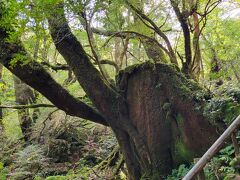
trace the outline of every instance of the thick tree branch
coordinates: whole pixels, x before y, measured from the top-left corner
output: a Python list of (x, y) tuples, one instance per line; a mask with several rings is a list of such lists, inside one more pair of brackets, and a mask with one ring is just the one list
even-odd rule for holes
[[(91, 29), (93, 33), (104, 36), (109, 36), (107, 37), (112, 36), (117, 37), (124, 38), (124, 39), (128, 37), (128, 38), (132, 39), (133, 38), (139, 37), (136, 34), (132, 33), (128, 33), (128, 31), (122, 31), (116, 32), (118, 31), (112, 31), (99, 29), (92, 27)], [(165, 32), (169, 31), (172, 29), (167, 29), (169, 30), (162, 31)]]
[[(0, 46), (2, 50), (6, 52), (6, 57), (1, 56), (2, 52), (0, 56), (1, 60), (0, 62), (14, 74), (17, 76), (27, 84), (37, 90), (47, 98), (58, 108), (64, 111), (68, 114), (73, 116), (77, 116), (81, 118), (87, 119), (101, 124), (107, 125), (107, 124), (103, 117), (95, 110), (83, 102), (78, 100), (74, 97), (65, 89), (52, 78), (44, 69), (41, 65), (35, 62), (28, 63), (27, 65), (23, 65), (19, 62), (12, 67), (11, 67), (10, 63), (13, 57), (17, 52), (13, 53), (8, 51), (10, 47), (8, 45), (3, 48), (3, 46)], [(13, 46), (10, 44), (11, 48)], [(19, 46), (17, 47), (14, 48), (19, 48)]]
[(105, 59), (107, 60), (102, 60), (98, 63), (102, 64), (106, 64), (109, 65), (114, 66), (114, 67), (117, 73), (118, 72), (119, 72), (120, 69), (119, 69), (118, 65), (114, 62), (110, 60)]
[[(51, 35), (56, 47), (59, 52), (64, 58), (73, 71), (77, 79), (90, 99), (91, 99), (93, 103), (101, 113), (105, 116), (112, 117), (115, 112), (114, 107), (117, 96), (118, 98), (118, 94), (109, 86), (107, 84), (102, 77), (100, 73), (93, 65), (90, 61), (86, 53), (81, 44), (73, 34), (71, 31), (66, 19), (64, 15), (64, 8), (62, 3), (54, 6), (49, 18), (48, 20), (49, 24), (50, 30)], [(110, 106), (111, 108), (106, 109), (105, 106)]]
[[(14, 74), (27, 84), (37, 90), (43, 95), (47, 98), (58, 108), (64, 111), (68, 114), (73, 116), (77, 116), (81, 118), (87, 119), (101, 124), (108, 125), (103, 117), (98, 112), (88, 105), (72, 96), (70, 93), (54, 80), (48, 72), (44, 69), (42, 65), (32, 60), (23, 47), (20, 42), (8, 43), (4, 40), (9, 37), (9, 34), (11, 31), (10, 27), (7, 32), (4, 28), (0, 27), (0, 63), (2, 64)], [(17, 62), (12, 65), (11, 62), (14, 58), (15, 62), (17, 57), (21, 57)], [(0, 11), (0, 20), (2, 19), (2, 15)]]

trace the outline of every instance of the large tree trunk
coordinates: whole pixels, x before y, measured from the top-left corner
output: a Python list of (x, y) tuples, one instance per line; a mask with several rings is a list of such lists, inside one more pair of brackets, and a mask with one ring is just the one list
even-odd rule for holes
[[(128, 119), (132, 124), (138, 135), (131, 133), (132, 129), (126, 130), (128, 128), (124, 127), (119, 134), (119, 129), (116, 133), (120, 145), (124, 154), (129, 171), (129, 177), (132, 179), (139, 179), (143, 176), (148, 176), (152, 179), (163, 179), (163, 177), (170, 173), (172, 169), (181, 163), (187, 162), (191, 162), (193, 158), (201, 156), (203, 152), (207, 150), (217, 137), (217, 126), (209, 122), (207, 118), (203, 116), (203, 108), (206, 104), (205, 101), (211, 97), (209, 93), (198, 86), (195, 82), (187, 80), (174, 66), (159, 64), (154, 65), (149, 63), (127, 68), (125, 72), (121, 71), (117, 81), (120, 89), (123, 93), (127, 100)], [(140, 157), (143, 155), (149, 156), (147, 158)], [(139, 141), (133, 140), (139, 137)], [(138, 142), (144, 143), (139, 146)], [(148, 162), (143, 162), (145, 158)], [(144, 148), (145, 153), (141, 152)], [(148, 164), (147, 169), (145, 164)]]

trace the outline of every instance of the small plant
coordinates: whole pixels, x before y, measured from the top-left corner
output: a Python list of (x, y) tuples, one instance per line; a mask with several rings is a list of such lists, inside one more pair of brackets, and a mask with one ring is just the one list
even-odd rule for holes
[(15, 159), (13, 163), (13, 167), (10, 174), (9, 172), (10, 177), (17, 180), (24, 179), (33, 179), (35, 175), (39, 175), (40, 176), (44, 174), (44, 168), (47, 167), (48, 163), (48, 159), (45, 157), (43, 149), (38, 145), (29, 145), (27, 147), (15, 154)]
[(206, 178), (210, 180), (218, 178), (222, 179), (228, 175), (229, 174), (233, 174), (235, 173), (235, 169), (232, 167), (230, 165), (233, 159), (234, 155), (234, 149), (232, 145), (228, 145), (230, 146), (227, 146), (221, 150), (220, 150), (218, 155), (212, 159), (210, 163), (206, 166), (205, 171)]
[(182, 164), (177, 168), (179, 169), (176, 169), (172, 170), (172, 174), (167, 177), (167, 180), (179, 180), (183, 178), (191, 168), (184, 164)]
[(2, 180), (6, 180), (7, 178), (7, 169), (4, 168), (4, 165), (1, 161), (0, 164), (0, 179)]

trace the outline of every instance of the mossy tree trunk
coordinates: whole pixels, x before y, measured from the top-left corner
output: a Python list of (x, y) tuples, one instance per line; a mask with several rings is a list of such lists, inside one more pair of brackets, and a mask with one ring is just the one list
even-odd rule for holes
[[(143, 176), (149, 176), (153, 179), (160, 179), (170, 173), (173, 168), (182, 163), (192, 161), (194, 157), (198, 157), (202, 155), (218, 136), (217, 132), (218, 124), (211, 124), (208, 119), (204, 116), (204, 108), (211, 95), (206, 91), (198, 86), (198, 84), (190, 80), (188, 80), (173, 66), (161, 64), (153, 64), (147, 63), (134, 67), (130, 67), (120, 73), (118, 80), (119, 89), (126, 98), (126, 106), (128, 113), (127, 119), (134, 128), (138, 136), (129, 129), (123, 127), (122, 131), (126, 134), (117, 134), (121, 146), (121, 140), (124, 141), (122, 146), (126, 159), (132, 162), (127, 162), (129, 169), (131, 179), (139, 179)], [(139, 140), (134, 140), (134, 138), (139, 138)]]
[[(81, 86), (93, 104), (94, 108), (74, 97), (51, 77), (41, 64), (33, 60), (23, 65), (19, 60), (13, 67), (10, 62), (16, 54), (20, 54), (28, 59), (30, 57), (20, 43), (7, 43), (4, 39), (9, 36), (9, 30), (0, 27), (0, 63), (2, 64), (22, 80), (37, 90), (57, 107), (70, 115), (79, 117), (111, 127), (117, 138), (125, 159), (130, 179), (137, 180), (147, 175), (150, 179), (161, 179), (180, 163), (192, 161), (193, 157), (199, 157), (213, 143), (221, 129), (222, 125), (220, 119), (216, 118), (211, 122), (204, 115), (204, 110), (211, 98), (211, 94), (200, 87), (196, 82), (186, 79), (182, 73), (173, 65), (145, 63), (128, 68), (118, 74), (116, 86), (106, 82), (99, 72), (91, 62), (81, 44), (73, 34), (64, 15), (64, 9), (63, 4), (56, 4), (49, 16), (49, 24), (51, 35), (57, 49), (71, 68)], [(2, 17), (1, 13), (5, 11), (0, 11), (0, 21)], [(0, 10), (3, 8), (0, 3)]]
[[(16, 103), (20, 105), (25, 105), (33, 103), (35, 101), (35, 97), (34, 92), (28, 85), (21, 81), (18, 77), (14, 76), (14, 81), (15, 95)], [(25, 141), (27, 142), (30, 138), (31, 132), (31, 128), (33, 120), (28, 108), (24, 109), (22, 109), (18, 110), (18, 117), (20, 125), (23, 135)]]

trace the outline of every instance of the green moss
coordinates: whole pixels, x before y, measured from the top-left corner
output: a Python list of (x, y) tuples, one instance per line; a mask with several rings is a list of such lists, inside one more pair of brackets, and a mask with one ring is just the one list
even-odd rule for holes
[(180, 140), (176, 142), (175, 145), (175, 150), (176, 162), (191, 162), (194, 157), (192, 152), (186, 147), (182, 140)]
[(184, 120), (183, 116), (179, 113), (176, 116), (176, 120), (179, 127), (180, 133), (181, 134), (180, 139), (178, 136), (175, 142), (174, 149), (173, 153), (175, 157), (174, 158), (176, 163), (178, 164), (180, 162), (190, 162), (194, 157), (193, 153), (188, 149), (184, 143), (183, 139), (184, 133), (181, 127), (183, 126)]
[(150, 179), (153, 180), (165, 179), (164, 178), (163, 174), (162, 176), (158, 171), (154, 171), (156, 172), (153, 172), (153, 174)]
[(65, 180), (67, 178), (64, 176), (50, 176), (45, 179), (47, 180)]
[(149, 61), (147, 61), (147, 62), (139, 64), (135, 64), (127, 67), (124, 69), (119, 71), (119, 73), (116, 78), (117, 79), (121, 78), (123, 74), (127, 74), (130, 75), (134, 73), (136, 71), (140, 71), (146, 69), (152, 69), (156, 66), (155, 65), (153, 62)]
[(176, 116), (176, 119), (179, 126), (183, 124), (184, 122), (184, 118), (183, 117), (179, 112)]
[(133, 71), (134, 73), (134, 70), (138, 69), (139, 66), (141, 66), (141, 64), (136, 64), (129, 66), (125, 68), (125, 69), (120, 71), (119, 73), (122, 73), (120, 72), (131, 74)]

